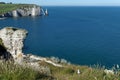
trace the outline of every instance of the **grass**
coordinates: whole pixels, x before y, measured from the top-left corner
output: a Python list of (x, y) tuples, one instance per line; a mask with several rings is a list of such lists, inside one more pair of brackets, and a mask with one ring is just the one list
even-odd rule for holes
[(0, 4), (0, 15), (11, 11), (14, 10), (18, 9), (19, 8), (28, 7), (32, 7), (34, 5), (32, 4)]
[[(107, 74), (104, 72), (105, 68), (98, 65), (97, 65), (93, 68), (87, 66), (73, 65), (65, 65), (65, 66), (61, 68), (59, 67), (55, 67), (51, 65), (47, 64), (50, 68), (52, 73), (52, 75), (55, 79), (56, 77), (56, 80), (120, 80), (120, 74), (119, 70), (118, 73), (113, 75), (109, 74)], [(78, 68), (80, 70), (80, 74), (77, 73)]]
[(51, 80), (51, 77), (50, 76), (46, 76), (45, 74), (38, 72), (40, 71), (34, 71), (32, 68), (28, 67), (24, 67), (16, 64), (12, 64), (14, 63), (10, 61), (4, 62), (6, 61), (2, 61), (1, 63), (0, 61), (0, 80)]
[[(76, 65), (70, 64), (72, 65), (65, 65), (62, 67), (56, 67), (50, 64), (44, 62), (40, 62), (40, 65), (45, 66), (46, 66), (50, 67), (51, 73), (51, 75), (49, 76), (45, 75), (47, 74), (41, 73), (38, 71), (34, 71), (32, 68), (20, 66), (21, 65), (13, 64), (14, 63), (7, 61), (9, 62), (3, 62), (5, 61), (1, 62), (0, 63), (0, 80), (120, 80), (120, 74), (119, 69), (117, 70), (116, 68), (117, 73), (113, 74), (115, 75), (107, 74), (104, 72), (105, 68), (106, 67), (102, 67), (98, 65), (96, 65), (93, 67), (84, 66)], [(80, 70), (80, 74), (77, 74), (77, 70), (79, 69)]]

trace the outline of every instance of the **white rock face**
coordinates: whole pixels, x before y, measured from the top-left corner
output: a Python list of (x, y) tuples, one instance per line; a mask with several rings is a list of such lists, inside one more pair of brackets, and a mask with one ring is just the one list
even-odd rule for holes
[(23, 56), (22, 47), (23, 49), (23, 42), (26, 36), (27, 32), (27, 31), (23, 29), (19, 29), (10, 27), (7, 27), (0, 30), (0, 37), (3, 41), (4, 45), (7, 49), (8, 52), (10, 52), (14, 59), (16, 61), (20, 63), (21, 63)]
[(40, 7), (38, 7), (34, 6), (31, 11), (31, 16), (36, 16), (40, 15)]
[(12, 13), (13, 18), (14, 17), (18, 17), (18, 14), (16, 10), (13, 10)]
[(3, 13), (4, 17), (16, 17), (29, 16), (40, 16), (41, 14), (41, 9), (43, 9), (39, 6), (35, 5), (32, 6), (34, 7), (22, 7), (12, 11), (8, 12), (4, 14)]

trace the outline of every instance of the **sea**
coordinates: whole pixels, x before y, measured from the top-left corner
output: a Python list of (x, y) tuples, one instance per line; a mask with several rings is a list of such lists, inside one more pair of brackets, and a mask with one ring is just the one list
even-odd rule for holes
[(38, 56), (49, 57), (54, 56), (59, 58), (63, 58), (72, 63), (82, 65), (90, 65), (99, 64), (105, 66), (113, 66), (117, 64), (120, 65), (120, 6), (116, 7), (108, 6), (110, 7), (104, 6), (99, 7), (97, 6), (48, 6), (43, 6), (43, 9), (48, 9), (49, 15), (47, 16), (27, 17), (12, 18), (8, 18), (3, 20), (0, 20), (0, 28), (6, 27), (8, 26), (27, 29), (28, 33), (28, 34), (24, 42), (25, 46), (24, 44), (23, 52), (27, 54), (31, 53)]

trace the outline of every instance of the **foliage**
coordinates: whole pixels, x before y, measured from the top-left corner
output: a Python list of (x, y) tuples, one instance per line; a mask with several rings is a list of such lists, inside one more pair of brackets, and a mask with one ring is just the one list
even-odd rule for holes
[[(56, 80), (120, 80), (120, 76), (119, 78), (120, 74), (119, 70), (117, 73), (118, 74), (110, 75), (112, 74), (107, 74), (104, 72), (105, 68), (100, 66), (96, 65), (96, 67), (92, 68), (94, 67), (82, 66), (78, 65), (74, 65), (70, 64), (72, 65), (65, 65), (64, 67), (60, 68), (52, 66), (49, 65), (51, 69), (52, 75), (52, 76), (56, 78)], [(80, 70), (80, 74), (77, 73), (78, 68)]]
[(3, 45), (2, 39), (0, 37), (0, 45)]
[(0, 14), (3, 14), (9, 12), (13, 10), (15, 10), (19, 8), (32, 7), (34, 5), (32, 4), (0, 4)]
[(7, 61), (3, 61), (1, 62), (0, 63), (0, 80), (49, 80), (52, 78), (48, 76), (46, 76), (46, 75), (41, 73), (37, 71), (34, 71), (32, 68), (23, 66), (16, 64), (12, 63), (14, 62), (9, 61), (5, 62)]
[[(114, 73), (114, 74), (105, 73), (106, 68), (99, 65), (93, 65), (92, 67), (84, 66), (69, 64), (70, 65), (66, 64), (63, 64), (63, 67), (56, 67), (50, 64), (43, 61), (40, 62), (41, 67), (42, 66), (49, 67), (51, 71), (51, 75), (49, 75), (49, 76), (44, 73), (39, 72), (41, 71), (36, 71), (32, 68), (12, 63), (14, 62), (8, 61), (1, 61), (0, 64), (0, 80), (120, 80), (120, 70), (118, 65), (113, 67), (114, 68), (110, 69), (112, 71), (113, 69)], [(80, 73), (78, 74), (77, 72), (79, 69)]]
[[(119, 69), (115, 68), (117, 69), (114, 68), (114, 71), (118, 71), (116, 73), (111, 75), (112, 74), (107, 74), (104, 72), (105, 68), (106, 67), (102, 67), (98, 65), (97, 65), (93, 67), (84, 66), (76, 65), (63, 65), (63, 67), (56, 67), (50, 64), (43, 62), (39, 63), (41, 64), (39, 65), (46, 66), (50, 67), (51, 71), (51, 76), (48, 76), (44, 74), (37, 71), (35, 71), (31, 68), (18, 65), (8, 61), (9, 62), (0, 62), (0, 80), (120, 80), (120, 73)], [(80, 70), (80, 74), (77, 73), (77, 70)]]

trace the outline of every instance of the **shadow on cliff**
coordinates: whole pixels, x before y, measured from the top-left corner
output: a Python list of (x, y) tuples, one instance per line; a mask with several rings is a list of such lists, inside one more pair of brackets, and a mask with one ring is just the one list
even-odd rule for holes
[(0, 59), (4, 59), (7, 60), (12, 59), (12, 55), (8, 52), (7, 52), (6, 48), (1, 45), (0, 46)]

